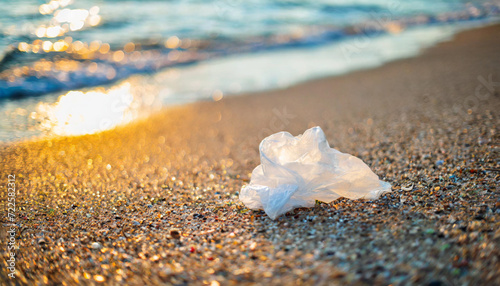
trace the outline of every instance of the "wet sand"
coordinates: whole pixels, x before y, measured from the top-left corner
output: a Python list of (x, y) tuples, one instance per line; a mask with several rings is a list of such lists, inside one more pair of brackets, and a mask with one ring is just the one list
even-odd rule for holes
[[(9, 284), (137, 284), (212, 285), (251, 284), (363, 285), (368, 284), (489, 285), (500, 284), (500, 168), (499, 164), (500, 56), (500, 25), (460, 33), (454, 40), (427, 50), (419, 57), (393, 62), (379, 68), (304, 83), (287, 89), (226, 98), (216, 102), (204, 102), (168, 109), (146, 120), (95, 135), (51, 139), (5, 145), (0, 150), (2, 166), (1, 181), (2, 207), (7, 211), (7, 175), (15, 174), (17, 214), (16, 280), (8, 279), (3, 247), (1, 279)], [(298, 209), (272, 222), (263, 212), (247, 210), (238, 199), (238, 191), (246, 183), (253, 168), (259, 164), (258, 143), (269, 134), (285, 129), (295, 135), (316, 124), (323, 128), (332, 147), (362, 158), (382, 179), (393, 184), (393, 192), (375, 201), (351, 201), (343, 199), (309, 209)], [(5, 241), (7, 233), (2, 229), (1, 238)]]

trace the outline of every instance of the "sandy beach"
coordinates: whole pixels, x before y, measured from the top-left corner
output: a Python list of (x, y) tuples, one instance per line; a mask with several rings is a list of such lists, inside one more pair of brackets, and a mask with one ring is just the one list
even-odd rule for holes
[[(2, 145), (0, 150), (2, 167), (1, 175), (2, 213), (6, 211), (8, 175), (15, 175), (16, 194), (16, 279), (7, 278), (7, 251), (2, 247), (1, 284), (55, 285), (94, 284), (160, 285), (232, 285), (236, 284), (287, 285), (409, 285), (500, 285), (500, 164), (499, 160), (500, 60), (500, 25), (462, 32), (452, 40), (425, 51), (418, 57), (396, 61), (378, 68), (307, 82), (286, 89), (225, 98), (216, 102), (203, 102), (167, 109), (145, 120), (98, 134), (75, 137), (64, 137)], [(259, 164), (258, 144), (266, 136), (285, 129), (295, 136), (314, 126), (322, 126), (332, 147), (360, 158), (382, 179), (393, 184), (393, 191), (374, 201), (353, 201), (341, 199), (308, 209), (297, 209), (274, 221), (263, 212), (249, 210), (237, 199), (241, 187), (249, 182), (251, 170)], [(0, 237), (6, 242), (8, 231), (2, 230)]]

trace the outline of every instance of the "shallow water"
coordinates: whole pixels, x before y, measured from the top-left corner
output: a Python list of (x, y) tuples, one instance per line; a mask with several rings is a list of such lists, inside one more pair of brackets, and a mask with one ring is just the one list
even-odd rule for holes
[[(0, 45), (2, 61), (0, 65), (0, 111), (4, 120), (0, 121), (0, 140), (7, 141), (43, 134), (69, 135), (91, 133), (110, 128), (156, 110), (160, 105), (179, 104), (202, 99), (218, 100), (228, 94), (285, 87), (308, 79), (344, 73), (357, 69), (378, 66), (388, 61), (417, 54), (421, 49), (450, 38), (458, 30), (496, 22), (500, 13), (500, 1), (450, 1), (440, 0), (394, 1), (372, 0), (344, 1), (265, 1), (261, 0), (177, 1), (77, 1), (59, 0), (40, 5), (40, 1), (0, 1)], [(98, 108), (80, 108), (84, 103)]]

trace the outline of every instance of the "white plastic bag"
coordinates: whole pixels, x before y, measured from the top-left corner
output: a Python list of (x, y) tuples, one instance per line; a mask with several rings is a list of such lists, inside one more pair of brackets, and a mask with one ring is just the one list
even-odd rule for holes
[(239, 198), (249, 209), (263, 209), (273, 219), (297, 207), (313, 207), (316, 200), (330, 202), (340, 197), (345, 197), (351, 199), (375, 199), (384, 193), (391, 191), (391, 185), (380, 180), (362, 160), (349, 154), (342, 153), (330, 147), (327, 141), (323, 131), (320, 127), (313, 127), (301, 135), (295, 137), (287, 132), (279, 132), (264, 139), (259, 145), (261, 164), (253, 170), (250, 184), (242, 188)]

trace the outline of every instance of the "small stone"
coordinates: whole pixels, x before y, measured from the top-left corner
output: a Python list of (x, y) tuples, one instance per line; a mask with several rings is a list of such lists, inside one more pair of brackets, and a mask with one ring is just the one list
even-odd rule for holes
[(401, 186), (401, 190), (406, 191), (411, 191), (413, 188), (413, 184), (405, 186)]
[(105, 277), (101, 275), (94, 275), (94, 280), (98, 282), (103, 282), (105, 281)]
[(105, 277), (101, 275), (94, 275), (94, 280), (98, 282), (103, 282), (105, 281)]
[(134, 224), (132, 225), (139, 226), (140, 224), (140, 223), (136, 221), (131, 222)]
[(195, 213), (194, 215), (193, 213), (193, 218), (202, 219), (206, 218), (202, 215), (197, 213)]
[(181, 235), (179, 230), (175, 229), (171, 229), (170, 232), (170, 236), (175, 239), (180, 239)]
[(335, 251), (329, 250), (325, 252), (326, 257), (327, 256), (331, 256), (335, 255)]
[(257, 245), (257, 243), (256, 242), (252, 242), (250, 245), (249, 249), (252, 251), (256, 249)]
[(424, 233), (429, 234), (434, 234), (435, 232), (435, 230), (434, 229), (430, 229), (430, 228), (424, 231), (426, 232)]
[(443, 245), (440, 247), (441, 252), (442, 251), (444, 251), (450, 248), (451, 247), (450, 244), (447, 243)]
[(91, 248), (92, 248), (97, 250), (102, 248), (102, 245), (98, 242), (94, 242), (91, 244)]

